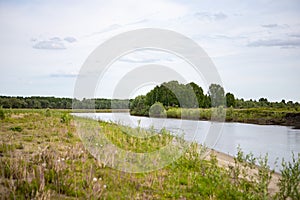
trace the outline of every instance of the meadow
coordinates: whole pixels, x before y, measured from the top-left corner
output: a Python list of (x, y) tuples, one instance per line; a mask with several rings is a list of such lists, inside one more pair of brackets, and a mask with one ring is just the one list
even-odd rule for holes
[[(283, 169), (276, 183), (276, 189), (270, 187), (274, 173), (267, 164), (267, 157), (254, 158), (251, 154), (246, 155), (240, 150), (232, 162), (225, 166), (219, 163), (217, 155), (212, 152), (205, 156), (209, 150), (195, 143), (191, 143), (182, 156), (169, 165), (157, 170), (144, 173), (126, 173), (109, 167), (101, 160), (95, 159), (85, 147), (76, 130), (74, 117), (70, 115), (68, 110), (34, 109), (0, 109), (0, 167), (0, 193), (2, 199), (289, 199), (300, 199), (300, 162), (299, 155), (295, 155), (292, 163), (282, 163)], [(175, 139), (167, 130), (157, 134), (147, 140), (134, 137), (134, 133), (152, 134), (149, 130), (135, 129), (116, 124), (98, 121), (92, 121), (101, 127), (100, 131), (113, 143), (123, 149), (135, 152), (148, 152), (155, 151)]]

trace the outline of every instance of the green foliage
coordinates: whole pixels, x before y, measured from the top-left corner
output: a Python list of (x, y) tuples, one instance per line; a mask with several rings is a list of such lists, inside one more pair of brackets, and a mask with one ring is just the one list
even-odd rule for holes
[(129, 100), (109, 99), (98, 98), (96, 99), (85, 99), (81, 100), (68, 98), (46, 97), (33, 96), (31, 97), (18, 97), (0, 96), (0, 105), (4, 108), (28, 108), (41, 109), (41, 108), (45, 109), (49, 108), (54, 109), (72, 109), (72, 104), (74, 108), (83, 109), (129, 109)]
[(205, 105), (205, 96), (203, 92), (203, 89), (195, 83), (193, 82), (192, 82), (188, 84), (193, 90), (193, 91), (195, 94), (198, 102), (198, 106), (196, 107), (202, 107), (202, 109)]
[(293, 154), (292, 158), (292, 162), (288, 162), (288, 163), (283, 160), (282, 163), (281, 177), (279, 181), (278, 185), (280, 189), (279, 193), (276, 195), (277, 199), (289, 199), (296, 200), (300, 199), (300, 152), (296, 158), (294, 154)]
[(23, 130), (22, 127), (18, 126), (14, 126), (16, 127), (11, 127), (10, 130), (18, 132), (21, 132)]
[(225, 104), (225, 98), (224, 94), (225, 96), (224, 88), (221, 86), (217, 84), (212, 84), (209, 86), (209, 90), (208, 92), (209, 96), (211, 99), (211, 106), (213, 107), (224, 106)]
[(140, 95), (142, 96), (138, 96), (133, 100), (131, 101), (130, 108), (130, 114), (135, 115), (137, 115), (148, 116), (149, 112), (149, 107), (151, 107), (146, 104), (146, 96)]
[(0, 108), (0, 120), (6, 119), (5, 118), (5, 113), (1, 105)]
[(45, 112), (45, 116), (47, 117), (51, 117), (51, 112), (49, 108), (47, 108)]
[[(73, 127), (72, 123), (68, 124), (59, 122), (65, 112), (52, 110), (52, 115), (46, 118), (44, 110), (30, 110), (24, 111), (18, 110), (13, 112), (16, 118), (2, 121), (4, 127), (12, 127), (21, 126), (24, 131), (11, 133), (10, 129), (3, 129), (0, 135), (0, 170), (0, 186), (2, 199), (117, 199), (121, 198), (128, 199), (274, 199), (299, 199), (299, 158), (294, 158), (293, 162), (284, 164), (279, 184), (279, 190), (277, 194), (269, 189), (270, 177), (274, 175), (267, 165), (267, 157), (256, 158), (251, 154), (245, 154), (239, 149), (236, 158), (228, 166), (219, 161), (220, 157), (216, 156), (212, 153), (206, 158), (207, 149), (195, 143), (191, 143), (181, 157), (169, 165), (157, 171), (136, 174), (126, 173), (106, 167), (104, 160), (98, 161), (86, 150)], [(132, 128), (111, 123), (92, 121), (91, 123), (98, 125), (109, 140), (115, 145), (123, 149), (134, 152), (153, 152), (180, 138), (175, 137), (165, 130), (157, 134), (154, 130), (146, 130), (139, 128)], [(200, 116), (209, 116), (212, 109), (201, 109)], [(29, 131), (33, 140), (24, 142), (24, 138)], [(176, 115), (181, 108), (167, 110)], [(188, 113), (196, 109), (182, 109)], [(135, 135), (142, 135), (147, 137), (135, 137)], [(8, 135), (13, 135), (13, 139), (11, 139)]]
[(235, 107), (235, 98), (233, 94), (231, 93), (226, 93), (226, 103), (227, 107)]
[(71, 119), (71, 118), (70, 114), (67, 113), (63, 113), (61, 116), (61, 121), (60, 119), (61, 123), (69, 124)]
[(150, 107), (149, 112), (149, 116), (152, 117), (160, 117), (165, 118), (166, 116), (166, 111), (162, 103), (158, 102), (155, 103)]

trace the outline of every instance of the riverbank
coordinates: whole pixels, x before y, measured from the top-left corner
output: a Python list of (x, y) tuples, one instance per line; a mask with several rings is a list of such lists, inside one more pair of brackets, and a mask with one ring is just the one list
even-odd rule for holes
[[(236, 164), (235, 157), (232, 156), (215, 150), (211, 150), (210, 153), (210, 154), (215, 155), (218, 161), (218, 165), (221, 167), (228, 169), (230, 165), (231, 166), (235, 166)], [(278, 185), (280, 179), (282, 178), (280, 173), (276, 172), (273, 171), (272, 174), (272, 178), (271, 176), (270, 182), (268, 186), (268, 190), (271, 195), (274, 195), (279, 192), (280, 189)], [(248, 174), (248, 178), (250, 176), (254, 176), (258, 171), (259, 166), (255, 166), (252, 170), (247, 169)]]
[[(260, 198), (264, 196), (270, 198), (280, 197), (280, 193), (269, 189), (271, 171), (264, 165), (260, 166), (258, 172), (254, 172), (253, 176), (249, 177), (249, 170), (252, 166), (243, 161), (247, 156), (239, 156), (237, 160), (216, 152), (204, 159), (204, 152), (200, 146), (193, 143), (180, 158), (168, 165), (158, 170), (146, 173), (127, 173), (108, 167), (105, 162), (94, 158), (84, 146), (76, 130), (73, 117), (64, 111), (50, 110), (4, 110), (5, 117), (1, 119), (0, 134), (0, 193), (3, 198), (28, 199), (34, 198), (47, 199), (165, 199), (239, 199)], [(99, 126), (101, 133), (108, 137), (113, 143), (123, 149), (135, 152), (150, 152), (173, 140), (174, 136), (164, 132), (152, 137), (150, 141), (134, 137), (130, 134), (126, 134), (126, 130), (135, 133), (140, 129), (133, 129), (110, 123), (90, 120), (91, 123)], [(228, 161), (232, 166), (225, 167)]]
[[(215, 108), (210, 108), (206, 109), (200, 108), (199, 109), (175, 108), (171, 107), (166, 110), (166, 116), (169, 118), (187, 119), (198, 120), (209, 120), (218, 121), (235, 122), (256, 124), (263, 125), (277, 125), (290, 126), (296, 128), (300, 128), (300, 111), (293, 109), (266, 108), (254, 108), (244, 109), (222, 108), (223, 107)], [(143, 116), (148, 116), (148, 114), (135, 112), (131, 112), (132, 115)]]

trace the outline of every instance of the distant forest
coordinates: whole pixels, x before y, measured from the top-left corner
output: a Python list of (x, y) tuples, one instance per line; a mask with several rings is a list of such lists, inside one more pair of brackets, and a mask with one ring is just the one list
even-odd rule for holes
[(100, 98), (92, 99), (86, 99), (80, 100), (69, 98), (47, 97), (34, 96), (30, 97), (16, 97), (4, 96), (0, 96), (0, 107), (7, 108), (33, 108), (38, 109), (42, 108), (63, 109), (72, 109), (72, 105), (77, 108), (92, 109), (112, 109), (110, 108), (119, 109), (129, 109), (129, 100), (109, 99)]
[(197, 107), (202, 108), (208, 108), (221, 106), (225, 107), (242, 108), (255, 108), (259, 107), (282, 108), (300, 109), (300, 105), (298, 102), (286, 101), (284, 99), (279, 102), (269, 102), (267, 98), (260, 98), (259, 101), (250, 99), (250, 100), (239, 99), (234, 96), (234, 94), (227, 92), (226, 94), (223, 87), (217, 84), (211, 84), (206, 94), (204, 92), (202, 88), (195, 83), (181, 84), (177, 81), (170, 81), (157, 86), (145, 95), (138, 96), (134, 99), (129, 100), (117, 99), (108, 99), (100, 98), (79, 100), (70, 98), (46, 97), (37, 96), (27, 97), (22, 97), (0, 96), (0, 107), (7, 108), (35, 108), (72, 109), (72, 105), (77, 108), (94, 109), (128, 109), (147, 112), (152, 105), (157, 102), (161, 103), (167, 108), (172, 107), (195, 108)]

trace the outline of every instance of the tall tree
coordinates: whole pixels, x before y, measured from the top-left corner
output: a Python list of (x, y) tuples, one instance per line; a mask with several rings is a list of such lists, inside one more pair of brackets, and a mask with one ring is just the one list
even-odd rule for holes
[(196, 96), (198, 103), (198, 107), (204, 107), (204, 96), (203, 89), (195, 83), (193, 82), (192, 82), (187, 85), (191, 86)]
[(230, 106), (235, 107), (235, 98), (233, 94), (231, 93), (227, 93), (226, 96), (226, 103), (227, 107), (232, 107)]
[(211, 99), (211, 106), (213, 107), (224, 106), (225, 104), (225, 98), (224, 93), (225, 95), (224, 88), (218, 84), (212, 84), (209, 86), (209, 90), (208, 93)]

